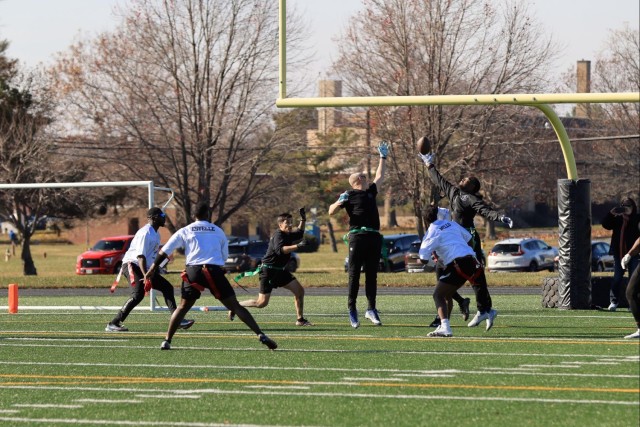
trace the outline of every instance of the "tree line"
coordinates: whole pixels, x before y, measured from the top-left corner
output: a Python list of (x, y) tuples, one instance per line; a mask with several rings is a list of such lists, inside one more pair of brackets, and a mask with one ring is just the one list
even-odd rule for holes
[[(6, 55), (7, 40), (0, 44), (0, 181), (5, 183), (146, 180), (175, 190), (176, 216), (166, 224), (173, 231), (189, 222), (196, 202), (209, 201), (217, 224), (244, 217), (269, 227), (275, 214), (304, 205), (317, 207), (320, 218), (346, 185), (342, 172), (351, 167), (365, 168), (371, 150), (353, 145), (356, 136), (342, 129), (320, 136), (322, 149), (309, 149), (306, 135), (316, 126), (317, 112), (310, 110), (275, 111), (278, 75), (278, 2), (259, 0), (193, 0), (177, 1), (135, 0), (118, 10), (120, 24), (116, 29), (73, 44), (49, 68), (27, 71)], [(331, 71), (354, 96), (389, 95), (438, 95), (488, 93), (532, 93), (553, 90), (574, 92), (573, 88), (549, 80), (551, 66), (560, 51), (553, 38), (545, 36), (525, 2), (488, 3), (477, 0), (370, 0), (350, 21), (339, 41), (339, 52)], [(470, 173), (480, 177), (485, 198), (504, 210), (528, 200), (552, 201), (557, 179), (563, 175), (559, 146), (534, 109), (512, 107), (416, 106), (368, 109), (366, 126), (372, 139), (392, 141), (387, 208), (405, 204), (418, 219), (426, 205), (438, 200), (415, 153), (415, 141), (425, 135), (431, 139), (439, 170), (453, 181)], [(66, 218), (85, 218), (128, 205), (143, 205), (142, 194), (122, 189), (87, 190), (0, 191), (0, 214), (16, 224), (23, 238), (24, 274), (36, 274), (28, 244), (34, 230), (27, 218), (46, 214)], [(638, 189), (638, 138), (587, 144), (576, 149), (580, 176), (594, 176), (594, 200), (614, 199)], [(592, 89), (600, 92), (638, 91), (638, 29), (615, 29), (596, 63)], [(638, 135), (638, 103), (593, 105), (588, 128), (570, 130), (571, 137)], [(288, 68), (304, 67), (313, 55), (303, 17), (293, 8), (287, 13)], [(335, 153), (351, 146), (350, 154), (337, 163)], [(292, 95), (304, 87), (288, 86)], [(308, 75), (302, 84), (315, 84)]]

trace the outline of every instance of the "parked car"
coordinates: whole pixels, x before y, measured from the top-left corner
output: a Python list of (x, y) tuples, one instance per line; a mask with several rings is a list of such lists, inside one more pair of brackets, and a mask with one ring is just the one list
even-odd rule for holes
[(513, 238), (497, 242), (490, 252), (487, 258), (487, 267), (490, 272), (509, 271), (531, 271), (533, 272), (546, 269), (551, 272), (555, 269), (554, 260), (558, 253), (558, 249), (550, 246), (541, 240), (532, 238)]
[[(419, 240), (419, 236), (415, 234), (394, 234), (392, 235), (384, 235), (383, 238), (383, 251), (382, 251), (379, 263), (378, 271), (391, 272), (401, 272), (405, 271), (405, 256), (411, 248), (411, 244), (417, 240)], [(348, 257), (346, 257), (344, 263), (345, 272), (348, 272)], [(386, 246), (387, 255), (386, 260), (383, 256), (385, 249)]]
[(89, 250), (79, 255), (76, 262), (76, 274), (82, 275), (89, 274), (117, 274), (122, 266), (122, 260), (132, 241), (134, 235), (125, 235), (121, 236), (107, 237), (101, 239)]
[[(268, 247), (268, 241), (256, 240), (251, 240), (236, 238), (229, 245), (229, 255), (224, 265), (224, 269), (227, 273), (232, 272), (241, 272), (253, 270), (260, 264), (262, 259), (266, 254)], [(298, 254), (293, 252), (290, 260), (286, 267), (287, 271), (294, 272), (300, 267), (300, 258)]]
[[(591, 271), (595, 272), (614, 271), (614, 261), (613, 256), (609, 254), (610, 247), (609, 243), (600, 241), (591, 241)], [(554, 262), (556, 270), (559, 266), (559, 256), (556, 256)]]
[(409, 251), (405, 255), (405, 271), (409, 273), (426, 272), (433, 272), (435, 269), (435, 264), (431, 258), (430, 258), (426, 264), (422, 263), (419, 257), (419, 251), (421, 243), (421, 240), (417, 240), (412, 242)]

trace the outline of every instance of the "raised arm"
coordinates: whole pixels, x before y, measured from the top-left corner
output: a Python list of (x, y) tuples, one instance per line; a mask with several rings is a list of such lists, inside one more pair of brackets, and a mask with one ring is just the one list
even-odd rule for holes
[(379, 191), (383, 184), (384, 177), (386, 168), (386, 161), (389, 151), (389, 143), (386, 141), (381, 141), (378, 147), (378, 151), (380, 156), (379, 164), (373, 182), (377, 187)]

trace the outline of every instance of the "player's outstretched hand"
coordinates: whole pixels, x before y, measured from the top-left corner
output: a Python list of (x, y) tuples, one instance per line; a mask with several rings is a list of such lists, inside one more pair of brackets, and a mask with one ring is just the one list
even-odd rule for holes
[(431, 153), (427, 154), (419, 154), (419, 155), (422, 160), (428, 167), (432, 166), (435, 162), (435, 154)]
[(509, 226), (509, 228), (512, 228), (513, 226), (513, 220), (509, 217), (502, 215), (504, 216), (500, 217), (500, 221), (505, 224)]
[(390, 145), (387, 141), (383, 140), (379, 144), (377, 148), (381, 158), (385, 160), (388, 154)]

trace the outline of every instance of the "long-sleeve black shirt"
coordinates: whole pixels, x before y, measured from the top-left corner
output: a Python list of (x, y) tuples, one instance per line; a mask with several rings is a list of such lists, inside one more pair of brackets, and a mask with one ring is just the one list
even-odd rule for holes
[(450, 209), (452, 220), (466, 228), (474, 227), (474, 218), (477, 213), (485, 218), (496, 222), (504, 214), (495, 210), (490, 206), (484, 202), (481, 195), (468, 193), (450, 183), (433, 167), (428, 169), (429, 176), (434, 185), (447, 196), (450, 202)]

